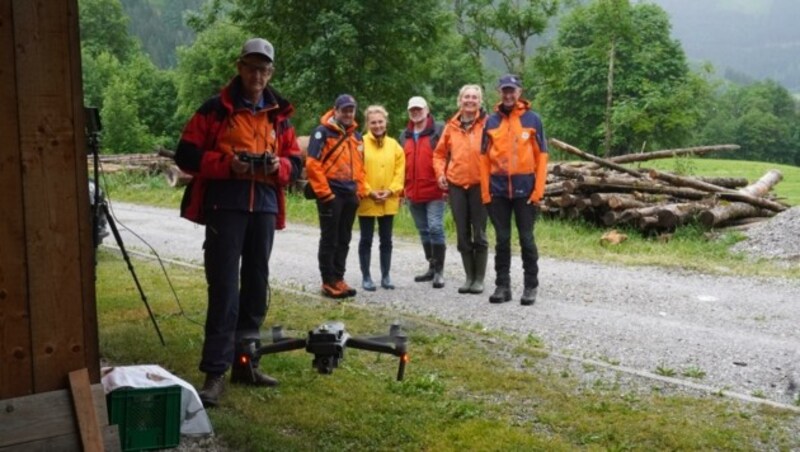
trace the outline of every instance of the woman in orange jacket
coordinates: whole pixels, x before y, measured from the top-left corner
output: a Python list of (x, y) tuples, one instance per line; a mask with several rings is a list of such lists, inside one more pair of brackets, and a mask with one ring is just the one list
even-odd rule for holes
[(446, 123), (441, 137), (434, 151), (434, 167), (439, 186), (449, 191), (449, 199), (457, 234), (457, 247), (460, 253), (466, 277), (463, 285), (457, 289), (459, 293), (481, 294), (484, 289), (484, 280), (488, 255), (488, 243), (486, 235), (487, 213), (481, 199), (480, 158), (482, 134), (487, 115), (482, 108), (482, 89), (477, 85), (466, 85), (461, 88), (457, 100), (459, 111)]

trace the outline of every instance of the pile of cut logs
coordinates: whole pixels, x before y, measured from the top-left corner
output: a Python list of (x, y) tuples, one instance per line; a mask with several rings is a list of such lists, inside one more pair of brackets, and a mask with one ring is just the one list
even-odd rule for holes
[[(107, 173), (112, 173), (120, 171), (142, 171), (151, 174), (163, 173), (169, 186), (174, 187), (179, 187), (187, 185), (192, 178), (192, 176), (181, 171), (174, 162), (174, 152), (166, 149), (160, 148), (155, 153), (143, 154), (125, 154), (103, 155), (99, 156), (100, 171)], [(88, 162), (91, 168), (92, 162), (91, 155)]]
[(739, 149), (736, 145), (710, 146), (632, 154), (605, 159), (584, 152), (562, 141), (550, 139), (550, 146), (579, 157), (587, 161), (557, 162), (550, 165), (542, 211), (548, 215), (573, 219), (582, 218), (605, 227), (627, 226), (649, 233), (669, 232), (684, 224), (695, 221), (707, 228), (715, 228), (746, 224), (766, 219), (788, 208), (770, 193), (771, 188), (783, 178), (779, 171), (771, 170), (751, 185), (745, 178), (715, 178), (682, 176), (653, 169), (633, 169), (622, 164), (678, 156), (701, 155), (713, 152)]

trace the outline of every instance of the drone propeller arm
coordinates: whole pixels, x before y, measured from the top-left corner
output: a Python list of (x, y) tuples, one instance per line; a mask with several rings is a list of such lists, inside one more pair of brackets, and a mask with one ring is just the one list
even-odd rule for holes
[(256, 350), (256, 354), (260, 356), (294, 350), (304, 348), (306, 347), (306, 339), (288, 338), (263, 346)]
[(375, 341), (371, 339), (365, 338), (350, 337), (347, 342), (347, 347), (364, 350), (390, 354), (400, 357), (401, 353), (393, 345)]
[(394, 345), (375, 341), (371, 338), (357, 338), (351, 337), (347, 343), (348, 347), (383, 353), (387, 353), (399, 357), (399, 364), (397, 376), (397, 381), (402, 381), (404, 376), (405, 368), (406, 364), (409, 359), (406, 350), (406, 345), (404, 339)]

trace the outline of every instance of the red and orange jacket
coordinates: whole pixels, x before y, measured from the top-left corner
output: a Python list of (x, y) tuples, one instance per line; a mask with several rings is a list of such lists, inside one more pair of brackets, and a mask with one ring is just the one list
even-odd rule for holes
[(526, 198), (535, 203), (540, 201), (544, 193), (547, 171), (547, 163), (548, 157), (545, 136), (541, 120), (537, 114), (530, 110), (530, 103), (520, 99), (507, 116), (501, 109), (502, 104), (497, 105), (494, 112), (488, 119), (484, 128), (481, 161), (481, 177), (482, 199), (483, 203), (490, 203), (492, 197), (502, 197), (510, 199)]
[[(301, 153), (296, 138), (295, 130), (289, 119), (295, 111), (291, 104), (270, 87), (264, 89), (262, 105), (256, 108), (245, 106), (239, 94), (241, 82), (238, 75), (217, 95), (207, 100), (195, 113), (184, 128), (175, 156), (176, 164), (184, 171), (194, 176), (192, 181), (185, 191), (181, 206), (181, 216), (195, 222), (204, 223), (204, 212), (210, 210), (229, 210), (276, 213), (276, 229), (285, 228), (285, 203), (284, 188), (300, 175), (302, 167)], [(256, 170), (250, 174), (239, 175), (231, 172), (231, 162), (239, 152), (260, 153), (272, 153), (279, 158), (279, 171), (275, 174), (267, 175)]]
[[(318, 198), (323, 202), (333, 199), (336, 195), (355, 194), (360, 199), (368, 195), (365, 183), (364, 163), (364, 142), (355, 122), (344, 131), (334, 119), (334, 110), (328, 110), (320, 120), (320, 125), (312, 132), (307, 149), (306, 170), (308, 181)], [(343, 139), (342, 144), (336, 145)]]
[(441, 134), (441, 126), (436, 125), (433, 119), (429, 114), (426, 126), (415, 141), (414, 136), (414, 124), (409, 120), (406, 130), (401, 133), (399, 141), (404, 148), (406, 164), (404, 191), (404, 196), (413, 202), (420, 203), (443, 199), (447, 193), (438, 186), (433, 165), (433, 151)]
[(444, 127), (442, 135), (434, 151), (434, 167), (437, 180), (444, 174), (448, 183), (466, 189), (474, 185), (480, 185), (480, 166), (482, 135), (487, 116), (486, 112), (481, 110), (473, 123), (466, 130), (461, 126), (460, 112), (453, 116)]

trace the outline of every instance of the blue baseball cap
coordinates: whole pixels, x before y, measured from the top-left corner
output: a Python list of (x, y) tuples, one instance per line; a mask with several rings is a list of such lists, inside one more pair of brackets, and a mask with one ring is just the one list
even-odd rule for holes
[(496, 86), (500, 89), (511, 87), (518, 88), (522, 88), (522, 84), (520, 79), (517, 75), (511, 74), (506, 74), (499, 78), (498, 85)]
[(336, 98), (334, 105), (335, 109), (339, 110), (340, 109), (351, 106), (354, 107), (357, 105), (356, 101), (352, 95), (346, 94), (342, 94)]

